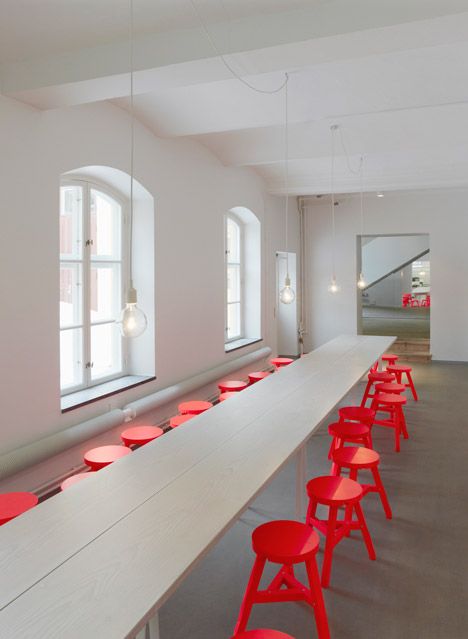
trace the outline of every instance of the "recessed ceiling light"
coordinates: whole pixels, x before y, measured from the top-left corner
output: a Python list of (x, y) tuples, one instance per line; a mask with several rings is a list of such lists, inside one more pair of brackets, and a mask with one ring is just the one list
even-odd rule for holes
[(380, 192), (377, 192), (377, 197), (382, 198), (384, 197), (384, 193)]

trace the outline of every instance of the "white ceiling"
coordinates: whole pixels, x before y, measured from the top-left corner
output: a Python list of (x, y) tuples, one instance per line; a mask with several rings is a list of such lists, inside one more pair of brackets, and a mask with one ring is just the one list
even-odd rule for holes
[[(229, 62), (256, 86), (269, 89), (282, 83), (286, 70), (290, 75), (290, 194), (325, 193), (330, 189), (330, 125), (338, 122), (349, 150), (351, 166), (355, 168), (364, 153), (367, 190), (377, 190), (468, 185), (468, 0), (200, 0), (195, 0), (219, 47), (230, 52)], [(233, 78), (216, 56), (187, 0), (135, 0), (136, 116), (160, 137), (192, 136), (213, 151), (227, 165), (250, 167), (264, 177), (272, 193), (283, 193), (284, 96), (255, 93)], [(122, 108), (128, 108), (128, 0), (0, 0), (0, 69), (5, 93), (43, 109), (109, 99)], [(351, 173), (341, 150), (337, 162), (337, 191), (351, 192), (359, 189), (359, 179)]]

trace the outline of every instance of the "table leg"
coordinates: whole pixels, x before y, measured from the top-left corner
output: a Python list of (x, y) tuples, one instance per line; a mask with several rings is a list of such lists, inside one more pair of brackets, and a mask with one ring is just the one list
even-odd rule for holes
[(146, 625), (135, 637), (135, 639), (146, 639)]
[(296, 519), (303, 521), (305, 514), (304, 499), (305, 495), (306, 475), (306, 446), (305, 444), (298, 450), (296, 461)]
[(159, 616), (157, 612), (149, 621), (147, 625), (148, 632), (147, 635), (147, 639), (160, 639), (159, 622)]

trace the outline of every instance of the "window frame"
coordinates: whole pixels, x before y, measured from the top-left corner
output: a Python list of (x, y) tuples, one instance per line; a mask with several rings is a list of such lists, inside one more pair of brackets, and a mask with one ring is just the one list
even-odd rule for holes
[[(244, 277), (244, 271), (245, 267), (244, 258), (244, 248), (245, 226), (242, 220), (232, 212), (229, 212), (224, 215), (224, 253), (225, 257), (224, 262), (225, 273), (224, 282), (224, 300), (225, 334), (224, 343), (226, 345), (239, 340), (244, 339), (245, 327), (245, 321), (244, 314), (245, 310), (244, 287), (245, 282)], [(239, 262), (230, 262), (228, 258), (228, 247), (227, 233), (229, 220), (231, 221), (239, 228)], [(228, 302), (228, 268), (230, 264), (239, 265), (239, 302)], [(228, 338), (228, 308), (230, 304), (239, 304), (240, 309), (239, 318), (239, 324), (240, 330), (239, 334)]]
[[(128, 201), (108, 185), (96, 179), (72, 175), (62, 179), (60, 183), (60, 197), (62, 187), (72, 186), (82, 188), (81, 222), (80, 220), (82, 249), (80, 259), (63, 259), (59, 248), (59, 270), (62, 264), (80, 264), (82, 269), (81, 278), (80, 304), (81, 308), (81, 323), (71, 325), (63, 328), (59, 325), (59, 336), (64, 331), (78, 328), (82, 330), (81, 359), (82, 382), (65, 388), (60, 385), (60, 397), (64, 396), (101, 385), (113, 380), (126, 376), (128, 368), (128, 348), (127, 341), (120, 335), (120, 371), (92, 380), (91, 351), (91, 334), (93, 326), (104, 325), (116, 323), (119, 319), (111, 320), (91, 321), (91, 270), (93, 265), (100, 262), (104, 265), (120, 265), (120, 307), (126, 298), (129, 274), (128, 256), (129, 252), (128, 212), (129, 208)], [(120, 229), (120, 260), (112, 259), (92, 259), (91, 246), (87, 243), (91, 235), (91, 190), (98, 191), (118, 204), (121, 210)]]

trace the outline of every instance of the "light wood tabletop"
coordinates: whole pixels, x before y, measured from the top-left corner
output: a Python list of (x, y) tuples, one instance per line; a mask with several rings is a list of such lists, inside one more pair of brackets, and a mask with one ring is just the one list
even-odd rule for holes
[(112, 639), (130, 637), (152, 616), (186, 575), (286, 462), (301, 449), (325, 417), (362, 376), (370, 366), (394, 341), (393, 337), (342, 336), (229, 399), (98, 473), (94, 477), (47, 501), (0, 529), (0, 634), (1, 638), (68, 639), (89, 636)]

